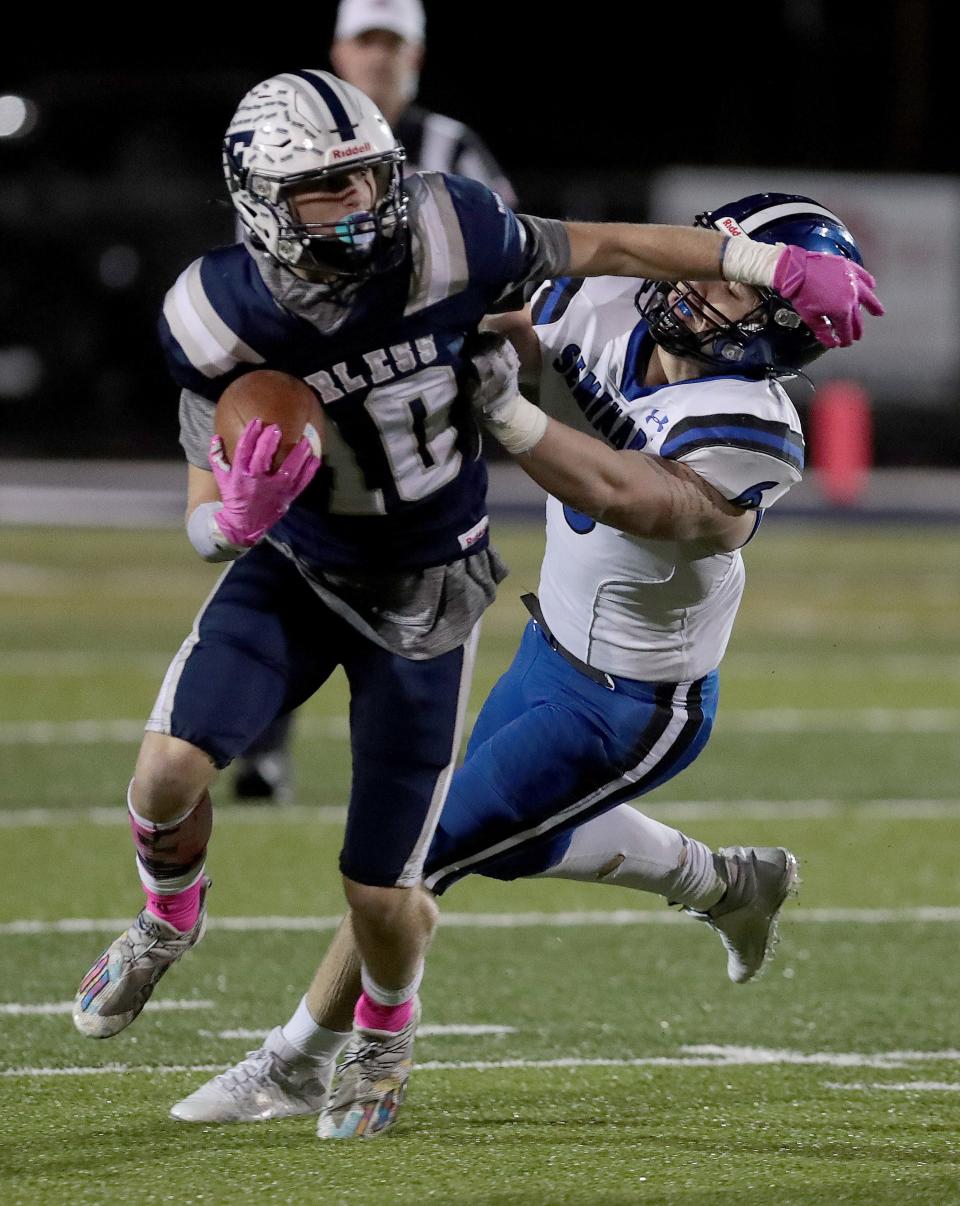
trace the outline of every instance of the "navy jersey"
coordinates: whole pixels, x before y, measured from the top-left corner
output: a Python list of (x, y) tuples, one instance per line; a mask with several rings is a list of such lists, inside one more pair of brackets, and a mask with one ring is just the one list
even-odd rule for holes
[[(509, 301), (529, 281), (549, 275), (569, 251), (561, 224), (514, 215), (496, 194), (477, 182), (435, 172), (408, 178), (410, 250), (401, 266), (357, 285), (344, 305), (332, 303), (325, 288), (304, 282), (266, 256), (239, 244), (208, 253), (183, 272), (166, 297), (159, 331), (171, 374), (212, 425), (213, 406), (228, 383), (257, 367), (299, 375), (315, 389), (324, 407), (327, 432), (322, 470), (269, 535), (307, 564), (320, 567), (383, 566), (411, 568), (448, 563), (483, 547), (487, 541), (486, 478), (475, 421), (458, 392), (465, 371), (464, 340), (485, 314)], [(185, 443), (190, 461), (206, 469), (204, 442)]]

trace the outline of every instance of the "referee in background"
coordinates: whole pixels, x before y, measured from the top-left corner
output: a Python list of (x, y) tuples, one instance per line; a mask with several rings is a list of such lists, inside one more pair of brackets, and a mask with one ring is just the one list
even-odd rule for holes
[(406, 153), (406, 171), (438, 171), (470, 177), (497, 191), (508, 205), (515, 207), (517, 197), (499, 165), (477, 134), (458, 120), (424, 109), (414, 103), (425, 51), (425, 14), (420, 0), (341, 0), (329, 57), (335, 73), (367, 94), (380, 109)]
[[(514, 209), (517, 198), (508, 179), (481, 139), (464, 123), (414, 104), (425, 51), (425, 15), (421, 0), (340, 0), (329, 58), (335, 74), (367, 93), (381, 111), (406, 152), (405, 171), (438, 171), (470, 177), (492, 188)], [(292, 797), (290, 745), (292, 714), (285, 714), (272, 723), (235, 763), (234, 792), (238, 800), (285, 803)]]

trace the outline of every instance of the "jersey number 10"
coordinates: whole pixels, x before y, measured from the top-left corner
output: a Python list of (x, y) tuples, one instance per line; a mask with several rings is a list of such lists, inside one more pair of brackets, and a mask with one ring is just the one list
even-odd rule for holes
[(326, 405), (327, 426), (324, 461), (333, 476), (330, 500), (330, 513), (364, 515), (388, 513), (400, 504), (420, 501), (452, 481), (460, 470), (462, 455), (457, 446), (459, 433), (452, 422), (451, 409), (457, 394), (457, 382), (452, 366), (431, 366), (400, 380), (374, 387), (362, 397), (345, 398)]

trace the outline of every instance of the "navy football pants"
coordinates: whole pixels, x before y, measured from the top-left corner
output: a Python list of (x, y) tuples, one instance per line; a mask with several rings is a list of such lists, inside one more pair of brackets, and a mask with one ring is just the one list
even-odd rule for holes
[(147, 728), (183, 739), (206, 752), (220, 769), (237, 756), (278, 716), (305, 702), (341, 664), (349, 681), (352, 782), (345, 837), (340, 859), (341, 872), (355, 881), (374, 886), (404, 886), (416, 883), (448, 788), (458, 750), (477, 635), (476, 629), (466, 645), (433, 659), (415, 661), (392, 654), (361, 635), (322, 602), (286, 557), (264, 542), (233, 563), (218, 582), (169, 669)]

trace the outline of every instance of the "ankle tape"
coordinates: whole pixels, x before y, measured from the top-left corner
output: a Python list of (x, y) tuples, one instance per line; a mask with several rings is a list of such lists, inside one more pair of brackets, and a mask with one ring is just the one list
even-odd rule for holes
[(162, 895), (180, 892), (196, 884), (203, 872), (206, 850), (212, 828), (212, 803), (209, 793), (205, 790), (199, 801), (183, 816), (170, 822), (154, 823), (139, 816), (134, 809), (128, 792), (128, 811), (137, 857), (137, 866), (141, 881), (147, 890)]

